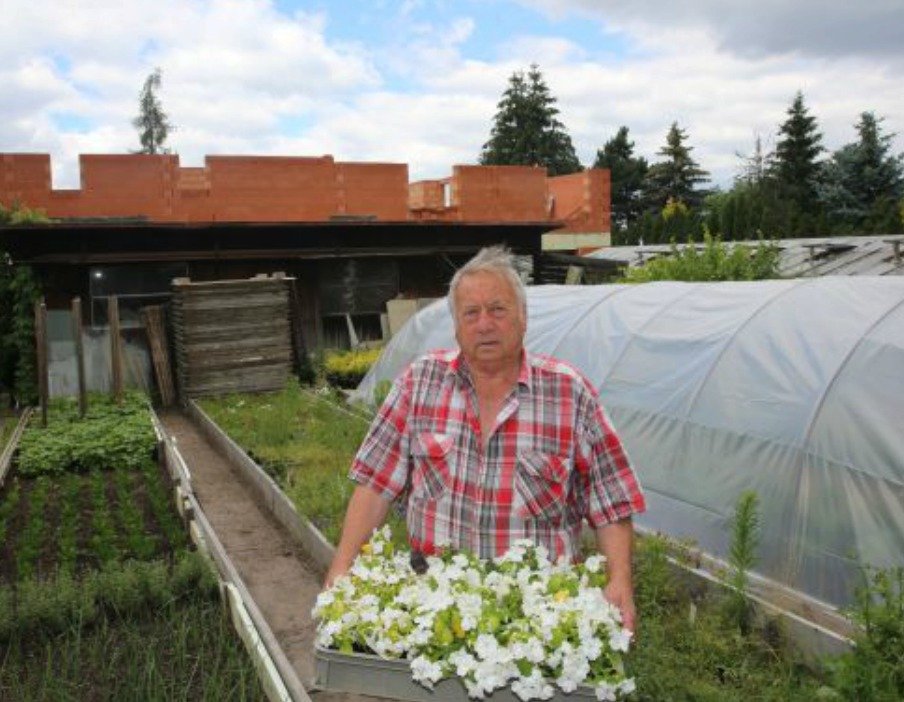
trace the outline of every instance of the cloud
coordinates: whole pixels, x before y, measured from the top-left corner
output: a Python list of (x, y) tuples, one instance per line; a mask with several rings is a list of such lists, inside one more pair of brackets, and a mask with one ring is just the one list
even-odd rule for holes
[(605, 24), (642, 37), (666, 28), (703, 27), (714, 36), (720, 51), (753, 57), (792, 54), (814, 57), (845, 57), (856, 56), (879, 57), (901, 60), (901, 29), (904, 25), (904, 4), (898, 0), (793, 0), (760, 0), (754, 3), (743, 0), (692, 0), (678, 3), (659, 0), (637, 0), (630, 2), (611, 0), (522, 0), (523, 4), (542, 10), (551, 17), (560, 17), (569, 12), (577, 12), (596, 19)]

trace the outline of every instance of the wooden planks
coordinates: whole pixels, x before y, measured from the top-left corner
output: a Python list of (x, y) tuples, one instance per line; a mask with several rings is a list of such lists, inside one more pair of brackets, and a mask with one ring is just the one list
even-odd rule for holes
[(150, 306), (141, 308), (142, 320), (146, 330), (157, 386), (159, 390), (162, 407), (171, 407), (175, 400), (175, 391), (172, 377), (169, 350), (167, 340), (164, 311), (162, 306)]
[(292, 368), (293, 352), (290, 318), (290, 284), (295, 280), (276, 273), (272, 278), (261, 276), (245, 280), (200, 282), (178, 279), (173, 282), (172, 316), (177, 373), (181, 398), (237, 392), (251, 392), (283, 389)]

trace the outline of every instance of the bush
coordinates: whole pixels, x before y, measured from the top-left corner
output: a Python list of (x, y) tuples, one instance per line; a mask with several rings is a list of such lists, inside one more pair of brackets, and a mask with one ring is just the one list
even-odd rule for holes
[(383, 349), (378, 347), (369, 349), (327, 353), (324, 363), (324, 369), (327, 381), (332, 384), (344, 388), (356, 388), (370, 368), (379, 358)]
[(704, 237), (704, 248), (699, 252), (692, 240), (681, 250), (673, 240), (671, 255), (654, 259), (642, 266), (628, 270), (623, 282), (638, 283), (665, 280), (700, 281), (758, 280), (778, 277), (779, 248), (774, 244), (762, 242), (754, 249), (741, 245), (728, 246), (718, 238), (706, 233)]

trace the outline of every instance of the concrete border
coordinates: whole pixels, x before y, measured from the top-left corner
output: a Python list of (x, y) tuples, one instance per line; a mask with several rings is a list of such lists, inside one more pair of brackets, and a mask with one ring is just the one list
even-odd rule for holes
[(221, 596), (230, 613), (233, 624), (253, 661), (268, 699), (274, 702), (311, 702), (294, 668), (288, 659), (208, 520), (192, 489), (190, 471), (173, 438), (166, 431), (156, 414), (151, 410), (152, 419), (158, 442), (158, 459), (167, 469), (175, 484), (174, 493), (177, 508), (187, 525), (192, 540), (198, 548), (213, 564), (219, 575)]
[(284, 527), (298, 542), (303, 549), (323, 571), (327, 570), (332, 561), (335, 548), (310, 521), (298, 512), (295, 506), (271, 477), (202, 410), (193, 399), (186, 404), (187, 413), (208, 439), (239, 471), (280, 525)]
[(0, 488), (3, 485), (12, 463), (12, 459), (22, 434), (33, 411), (33, 408), (27, 407), (20, 416), (17, 425), (0, 454)]

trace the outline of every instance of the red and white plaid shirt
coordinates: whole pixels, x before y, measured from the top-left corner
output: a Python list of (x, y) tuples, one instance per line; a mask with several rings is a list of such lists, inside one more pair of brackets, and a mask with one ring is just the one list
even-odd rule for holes
[(399, 500), (405, 508), (411, 547), (429, 554), (446, 545), (490, 558), (503, 554), (514, 540), (528, 538), (546, 547), (552, 559), (563, 557), (572, 562), (578, 555), (580, 532), (584, 518), (594, 528), (645, 510), (645, 500), (620, 441), (602, 409), (595, 390), (574, 367), (549, 357), (524, 353), (517, 385), (503, 403), (485, 450), (482, 446), (477, 399), (466, 364), (457, 350), (433, 352), (414, 362), (394, 383), (352, 465), (349, 477), (388, 498)]

